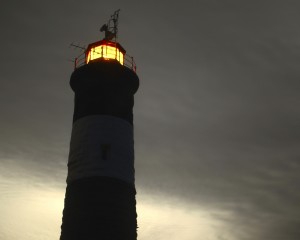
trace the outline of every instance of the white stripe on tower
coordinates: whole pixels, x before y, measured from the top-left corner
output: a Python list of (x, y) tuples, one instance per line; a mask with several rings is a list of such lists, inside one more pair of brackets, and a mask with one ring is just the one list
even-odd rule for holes
[(134, 151), (133, 126), (123, 119), (107, 115), (91, 115), (79, 119), (74, 122), (72, 132), (68, 165), (68, 173), (67, 182), (68, 184), (79, 179), (98, 176), (103, 176), (115, 178), (122, 180), (131, 184), (134, 184)]

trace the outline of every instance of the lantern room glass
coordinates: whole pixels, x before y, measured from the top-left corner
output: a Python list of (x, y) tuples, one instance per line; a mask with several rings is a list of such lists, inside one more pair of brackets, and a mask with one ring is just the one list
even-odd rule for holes
[(121, 63), (120, 64), (124, 65), (124, 55), (117, 47), (105, 45), (98, 45), (100, 46), (93, 47), (90, 49), (87, 55), (86, 62), (89, 63), (89, 61), (96, 60), (94, 59), (104, 58), (105, 60), (114, 59)]

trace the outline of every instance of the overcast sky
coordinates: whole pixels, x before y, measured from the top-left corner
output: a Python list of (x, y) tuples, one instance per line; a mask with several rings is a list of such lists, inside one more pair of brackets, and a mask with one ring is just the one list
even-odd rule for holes
[(72, 42), (85, 46), (102, 38), (99, 28), (105, 23), (114, 11), (120, 8), (119, 37), (120, 42), (130, 55), (134, 56), (140, 81), (140, 88), (135, 97), (134, 119), (139, 233), (139, 240), (270, 240), (298, 240), (300, 235), (300, 93), (300, 28), (299, 1), (285, 0), (257, 0), (117, 1), (19, 1), (11, 0), (1, 4), (0, 13), (1, 39), (0, 94), (0, 240), (53, 240), (59, 238), (67, 171), (67, 161), (71, 131), (74, 95), (69, 86), (69, 78), (73, 70), (73, 63), (69, 61), (81, 52), (68, 46)]

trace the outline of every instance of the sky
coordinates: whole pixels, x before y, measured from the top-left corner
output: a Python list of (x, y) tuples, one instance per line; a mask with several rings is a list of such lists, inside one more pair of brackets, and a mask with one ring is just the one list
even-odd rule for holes
[(0, 240), (52, 240), (59, 239), (67, 172), (67, 162), (71, 132), (74, 94), (69, 86), (69, 79), (73, 69), (72, 59), (80, 54), (80, 50), (68, 47), (72, 42), (84, 46), (104, 38), (99, 29), (116, 9), (121, 9), (119, 21), (119, 41), (129, 54), (135, 57), (141, 87), (135, 96), (134, 118), (136, 183), (137, 190), (138, 240), (267, 240), (298, 240), (300, 235), (300, 80), (300, 28), (299, 1), (285, 0), (253, 0), (119, 1), (57, 1), (11, 0), (1, 4), (0, 13), (1, 38), (0, 95)]

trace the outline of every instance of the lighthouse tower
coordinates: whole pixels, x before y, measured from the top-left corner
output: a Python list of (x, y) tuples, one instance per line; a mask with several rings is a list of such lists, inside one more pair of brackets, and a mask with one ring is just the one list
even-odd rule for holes
[(134, 147), (133, 124), (133, 114), (134, 96), (139, 86), (139, 79), (136, 73), (136, 67), (132, 57), (127, 54), (125, 50), (117, 41), (117, 27), (119, 10), (113, 14), (108, 22), (101, 29), (105, 34), (105, 39), (89, 44), (81, 57), (75, 59), (75, 69), (71, 76), (70, 85), (75, 94), (75, 103), (68, 166), (67, 186), (66, 190), (60, 240), (135, 240), (137, 236), (136, 206), (135, 193)]

